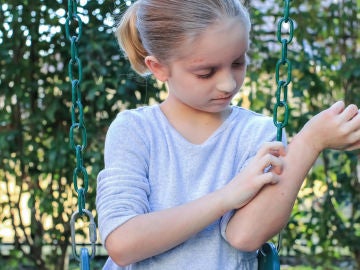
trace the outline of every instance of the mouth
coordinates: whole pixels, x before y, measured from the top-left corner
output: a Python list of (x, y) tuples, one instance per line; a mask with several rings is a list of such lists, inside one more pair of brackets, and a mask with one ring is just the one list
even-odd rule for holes
[(213, 100), (221, 100), (219, 101), (224, 100), (228, 100), (232, 98), (232, 95), (227, 95), (229, 96), (222, 96), (214, 98)]

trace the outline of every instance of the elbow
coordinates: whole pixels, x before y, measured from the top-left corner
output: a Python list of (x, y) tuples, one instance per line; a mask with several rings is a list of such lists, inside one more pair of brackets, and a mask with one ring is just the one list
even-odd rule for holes
[(106, 249), (111, 260), (119, 266), (121, 267), (125, 267), (133, 263), (128, 257), (124, 255), (124, 253), (119, 250), (119, 247), (115, 248), (107, 247)]
[[(271, 228), (262, 230), (261, 228), (254, 226), (250, 226), (239, 228), (238, 226), (235, 228), (228, 226), (226, 232), (226, 238), (229, 244), (236, 249), (246, 252), (252, 252), (257, 250), (265, 243), (270, 239), (280, 232), (286, 224), (277, 223), (272, 225)], [(267, 225), (266, 227), (271, 227)]]
[(135, 262), (128, 254), (126, 246), (122, 243), (116, 239), (113, 239), (116, 237), (111, 237), (111, 235), (109, 235), (109, 236), (106, 240), (106, 244), (105, 246), (108, 254), (112, 261), (121, 267), (125, 267)]
[(259, 238), (253, 235), (251, 235), (243, 233), (239, 233), (235, 235), (227, 235), (227, 239), (229, 244), (234, 248), (238, 250), (240, 250), (244, 252), (253, 252), (259, 249), (261, 246), (265, 241), (265, 240)]
[(125, 260), (121, 260), (121, 258), (117, 258), (113, 257), (109, 254), (109, 256), (114, 263), (118, 266), (122, 268), (121, 269), (125, 268), (127, 269), (126, 267), (130, 265), (131, 263)]

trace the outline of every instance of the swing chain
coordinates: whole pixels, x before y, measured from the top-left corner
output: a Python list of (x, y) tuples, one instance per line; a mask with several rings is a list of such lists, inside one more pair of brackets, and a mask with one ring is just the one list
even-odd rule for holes
[[(284, 0), (285, 4), (284, 9), (284, 16), (278, 21), (277, 36), (278, 42), (282, 44), (281, 59), (277, 60), (275, 74), (277, 86), (276, 95), (276, 104), (274, 105), (273, 120), (275, 125), (277, 129), (277, 140), (282, 142), (282, 133), (283, 129), (287, 126), (289, 118), (289, 107), (287, 102), (288, 90), (288, 86), (291, 82), (292, 78), (292, 66), (291, 61), (287, 58), (288, 48), (288, 44), (292, 41), (294, 34), (294, 24), (293, 20), (289, 17), (290, 3), (293, 0)], [(280, 68), (285, 65), (287, 75), (286, 79), (280, 79)], [(284, 108), (284, 115), (282, 116), (283, 120), (281, 121), (278, 120), (278, 108), (280, 107)], [(281, 247), (281, 232), (278, 235), (277, 251), (279, 251)], [(287, 38), (282, 34), (286, 32)]]
[[(76, 167), (73, 172), (73, 180), (74, 188), (78, 195), (79, 207), (79, 213), (83, 215), (83, 210), (85, 206), (85, 198), (88, 188), (88, 175), (83, 163), (83, 151), (85, 150), (87, 143), (87, 138), (86, 129), (84, 123), (84, 117), (83, 106), (81, 100), (81, 94), (80, 87), (82, 80), (82, 66), (81, 61), (78, 55), (78, 46), (82, 33), (82, 22), (81, 18), (77, 13), (77, 0), (68, 0), (68, 16), (65, 23), (66, 37), (70, 42), (71, 46), (71, 58), (68, 65), (69, 77), (71, 84), (72, 95), (71, 118), (71, 122), (72, 122), (69, 133), (70, 140), (70, 144), (76, 155)], [(78, 188), (78, 178), (82, 175), (84, 188)], [(75, 142), (75, 137), (78, 137), (78, 142)], [(78, 33), (75, 31), (77, 27)]]
[[(293, 20), (289, 17), (290, 3), (293, 0), (284, 0), (285, 4), (284, 9), (284, 16), (280, 19), (278, 23), (277, 34), (277, 38), (282, 47), (281, 58), (277, 61), (276, 66), (276, 74), (275, 74), (277, 86), (276, 95), (276, 103), (274, 107), (273, 118), (274, 123), (277, 128), (277, 140), (280, 141), (282, 140), (282, 130), (287, 126), (289, 118), (289, 114), (290, 110), (287, 101), (288, 90), (288, 86), (291, 82), (292, 78), (292, 65), (291, 61), (287, 58), (288, 48), (288, 44), (292, 41), (294, 33), (294, 24)], [(287, 76), (285, 79), (280, 79), (280, 71), (281, 67), (285, 67)], [(284, 108), (284, 113), (280, 122), (279, 117), (278, 111), (279, 107)], [(286, 37), (282, 34), (286, 32)]]
[[(82, 69), (82, 64), (78, 54), (78, 45), (82, 35), (82, 27), (83, 23), (81, 18), (77, 12), (78, 8), (77, 4), (77, 0), (68, 0), (68, 15), (65, 22), (65, 29), (66, 37), (70, 43), (70, 48), (71, 58), (68, 64), (68, 75), (71, 82), (72, 103), (71, 108), (71, 125), (69, 133), (69, 137), (70, 145), (74, 151), (76, 156), (76, 166), (73, 172), (73, 182), (74, 188), (78, 196), (78, 210), (73, 213), (70, 222), (72, 249), (73, 255), (80, 263), (81, 269), (89, 269), (89, 258), (93, 259), (95, 255), (96, 235), (96, 226), (92, 213), (85, 209), (86, 199), (86, 194), (88, 190), (88, 174), (83, 164), (83, 153), (87, 145), (87, 135), (84, 120), (84, 112), (81, 97)], [(81, 256), (78, 255), (76, 250), (75, 233), (75, 222), (78, 216), (84, 216), (84, 215), (88, 217), (90, 223), (89, 226), (89, 233), (92, 252), (90, 257), (87, 248), (81, 248)], [(83, 183), (83, 187), (79, 187), (78, 180), (82, 176)]]

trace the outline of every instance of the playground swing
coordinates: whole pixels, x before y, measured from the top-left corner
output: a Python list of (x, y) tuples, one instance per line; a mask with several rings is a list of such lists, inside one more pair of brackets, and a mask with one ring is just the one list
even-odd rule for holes
[[(91, 211), (85, 209), (85, 200), (88, 189), (88, 175), (83, 163), (83, 153), (86, 147), (87, 141), (86, 129), (84, 123), (84, 118), (80, 87), (82, 80), (82, 68), (81, 61), (78, 55), (78, 43), (81, 38), (82, 32), (82, 19), (77, 13), (77, 0), (68, 0), (68, 14), (65, 25), (66, 37), (70, 42), (71, 58), (68, 65), (68, 73), (71, 84), (72, 95), (71, 118), (72, 124), (69, 132), (70, 144), (76, 155), (76, 166), (73, 172), (73, 180), (74, 188), (78, 196), (78, 209), (72, 215), (70, 221), (72, 252), (75, 259), (79, 261), (81, 270), (86, 270), (90, 269), (90, 261), (95, 257), (96, 249), (96, 225)], [(293, 0), (284, 0), (284, 16), (278, 21), (277, 38), (282, 47), (281, 59), (279, 59), (276, 65), (276, 74), (275, 74), (277, 86), (276, 95), (276, 102), (274, 106), (273, 121), (277, 129), (277, 140), (281, 142), (283, 129), (287, 126), (289, 117), (289, 109), (287, 101), (287, 94), (288, 86), (291, 82), (291, 74), (292, 68), (290, 60), (287, 57), (287, 45), (293, 40), (294, 21), (289, 17), (290, 3)], [(281, 236), (279, 232), (277, 248), (273, 243), (269, 242), (263, 244), (258, 253), (258, 270), (276, 270), (280, 269), (280, 262), (278, 253), (280, 248)], [(78, 217), (86, 215), (90, 221), (89, 228), (89, 232), (91, 248), (91, 256), (88, 249), (84, 247), (80, 249), (80, 256), (77, 252), (75, 237), (75, 223)], [(287, 66), (287, 76), (286, 80), (280, 80), (280, 70), (281, 66)], [(81, 141), (76, 145), (74, 137), (75, 129), (80, 132)], [(278, 121), (278, 111), (279, 107), (284, 108), (284, 113), (282, 121)], [(77, 25), (78, 33), (70, 31), (70, 24)], [(84, 187), (78, 187), (78, 176), (82, 176)], [(282, 38), (282, 32), (288, 32), (288, 38)], [(289, 25), (289, 31), (284, 31), (284, 23)], [(74, 67), (77, 67), (77, 79), (74, 75)]]

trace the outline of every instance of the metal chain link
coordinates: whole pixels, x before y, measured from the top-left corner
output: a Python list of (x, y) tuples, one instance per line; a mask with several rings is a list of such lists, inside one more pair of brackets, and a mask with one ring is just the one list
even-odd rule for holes
[[(274, 106), (273, 118), (274, 124), (277, 129), (277, 140), (282, 142), (282, 133), (284, 128), (288, 125), (289, 117), (289, 107), (287, 102), (288, 94), (288, 87), (292, 80), (292, 65), (291, 61), (287, 58), (288, 50), (288, 44), (292, 41), (294, 34), (294, 24), (293, 20), (289, 17), (290, 5), (291, 0), (284, 0), (285, 4), (284, 9), (284, 15), (279, 21), (277, 27), (277, 38), (282, 47), (281, 55), (281, 59), (277, 60), (276, 67), (275, 76), (277, 85), (276, 96), (276, 102)], [(280, 79), (280, 69), (286, 67), (286, 79)], [(282, 116), (282, 121), (279, 121), (279, 115), (278, 111), (279, 107), (284, 108), (284, 113)], [(278, 235), (277, 251), (279, 251), (281, 247), (281, 231)], [(286, 32), (285, 36), (282, 35)], [(288, 30), (286, 27), (287, 24)]]
[[(81, 61), (78, 55), (78, 44), (82, 35), (82, 27), (83, 23), (81, 18), (77, 13), (78, 8), (76, 0), (68, 0), (68, 15), (65, 24), (66, 37), (70, 43), (71, 58), (68, 65), (68, 75), (71, 82), (72, 95), (71, 118), (72, 123), (69, 132), (70, 144), (76, 155), (76, 166), (73, 172), (73, 182), (74, 188), (78, 195), (78, 210), (73, 213), (70, 222), (72, 246), (73, 255), (80, 263), (80, 269), (89, 269), (89, 258), (93, 259), (95, 255), (96, 233), (96, 225), (94, 221), (94, 218), (90, 211), (85, 209), (86, 199), (86, 194), (88, 190), (88, 174), (84, 166), (83, 157), (83, 153), (87, 145), (87, 135), (84, 120), (84, 113), (81, 98), (82, 66)], [(92, 252), (90, 256), (87, 248), (81, 248), (81, 256), (77, 255), (75, 237), (75, 222), (78, 216), (87, 216), (90, 222), (89, 229), (90, 240)], [(83, 180), (83, 187), (79, 187), (78, 180), (81, 176)]]
[[(287, 58), (288, 48), (288, 44), (292, 41), (293, 37), (294, 28), (294, 24), (293, 20), (289, 17), (290, 3), (293, 0), (284, 0), (285, 4), (284, 9), (284, 16), (279, 20), (277, 30), (277, 38), (282, 47), (281, 58), (277, 61), (276, 68), (276, 74), (275, 74), (277, 86), (276, 95), (276, 103), (274, 106), (273, 119), (274, 123), (277, 128), (277, 140), (280, 141), (282, 140), (282, 133), (283, 129), (287, 126), (289, 118), (289, 107), (287, 101), (288, 91), (288, 87), (291, 82), (292, 78), (292, 65), (291, 61)], [(287, 77), (284, 79), (280, 79), (280, 69), (286, 67), (286, 71)], [(284, 113), (280, 122), (279, 115), (278, 111), (279, 107), (284, 108)], [(286, 32), (286, 37), (282, 35)], [(287, 30), (286, 25), (288, 28)]]

